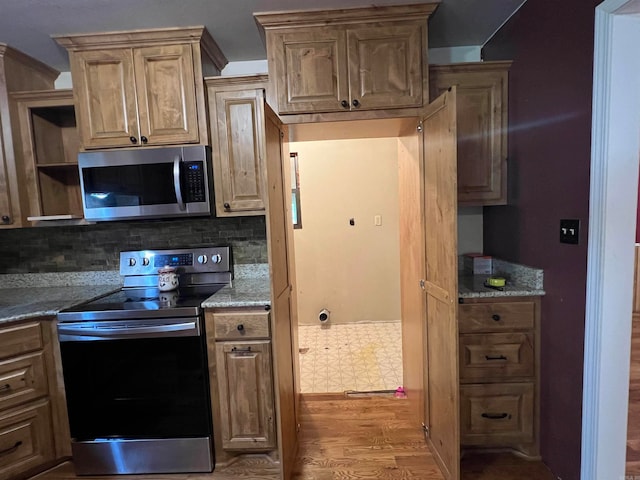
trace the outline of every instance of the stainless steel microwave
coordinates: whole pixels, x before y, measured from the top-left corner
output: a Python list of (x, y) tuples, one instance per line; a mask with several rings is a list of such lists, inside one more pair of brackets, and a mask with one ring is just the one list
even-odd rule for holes
[(200, 145), (172, 147), (144, 148), (83, 152), (78, 155), (78, 163), (85, 220), (97, 221), (198, 216), (210, 215), (212, 211), (211, 153), (209, 147)]

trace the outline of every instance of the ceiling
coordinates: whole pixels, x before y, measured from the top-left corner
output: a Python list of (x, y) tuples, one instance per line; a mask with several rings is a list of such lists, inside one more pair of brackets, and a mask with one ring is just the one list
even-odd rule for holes
[[(5, 43), (26, 53), (61, 71), (69, 71), (67, 52), (52, 39), (51, 35), (164, 27), (205, 25), (229, 61), (257, 60), (266, 58), (265, 49), (252, 14), (256, 12), (329, 8), (340, 8), (372, 5), (365, 0), (234, 0), (0, 0), (0, 43)], [(429, 22), (429, 47), (475, 46), (484, 44), (506, 19), (523, 4), (525, 0), (443, 0)], [(376, 0), (374, 5), (387, 5), (431, 2), (418, 0)]]

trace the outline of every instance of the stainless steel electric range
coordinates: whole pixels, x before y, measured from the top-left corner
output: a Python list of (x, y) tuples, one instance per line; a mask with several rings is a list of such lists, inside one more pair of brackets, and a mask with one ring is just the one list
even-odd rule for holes
[[(124, 277), (124, 287), (119, 291), (58, 313), (58, 328), (72, 443), (73, 462), (78, 475), (198, 472), (211, 472), (215, 464), (204, 321), (202, 302), (231, 281), (230, 252), (228, 247), (122, 252), (120, 258), (120, 272)], [(177, 268), (180, 286), (176, 291), (160, 292), (157, 287), (157, 270), (168, 265)]]

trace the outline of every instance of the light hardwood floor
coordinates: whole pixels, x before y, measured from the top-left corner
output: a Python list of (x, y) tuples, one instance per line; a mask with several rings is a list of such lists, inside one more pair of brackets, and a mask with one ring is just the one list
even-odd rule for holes
[(640, 478), (640, 314), (634, 314), (632, 332), (630, 381), (629, 400), (628, 428), (627, 443), (626, 475)]
[[(442, 476), (423, 438), (421, 429), (409, 421), (408, 401), (387, 397), (370, 397), (354, 398), (336, 394), (308, 394), (301, 397), (301, 430), (297, 464), (293, 476), (293, 480), (355, 480), (359, 479), (392, 480), (443, 480)], [(555, 478), (541, 462), (531, 462), (509, 454), (476, 455), (464, 455), (461, 465), (463, 480), (551, 480)], [(251, 469), (235, 464), (224, 470), (217, 470), (212, 474), (92, 477), (107, 480), (220, 480), (246, 479), (257, 480), (277, 480), (279, 477), (275, 468), (263, 459), (255, 458)], [(88, 477), (75, 477), (71, 463), (67, 463), (39, 476), (36, 480), (81, 480)]]

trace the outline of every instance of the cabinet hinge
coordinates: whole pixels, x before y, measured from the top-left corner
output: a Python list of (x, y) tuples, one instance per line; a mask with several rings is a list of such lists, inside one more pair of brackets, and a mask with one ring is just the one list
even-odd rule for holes
[(283, 139), (284, 137), (284, 132), (282, 131), (280, 131), (280, 138)]
[(417, 132), (421, 133), (423, 130), (423, 124), (421, 121), (417, 126)]
[(424, 279), (420, 279), (419, 281), (419, 285), (422, 290), (425, 290), (426, 288), (426, 283)]
[(423, 423), (422, 422), (422, 427), (425, 437), (429, 437), (430, 434), (429, 427)]

